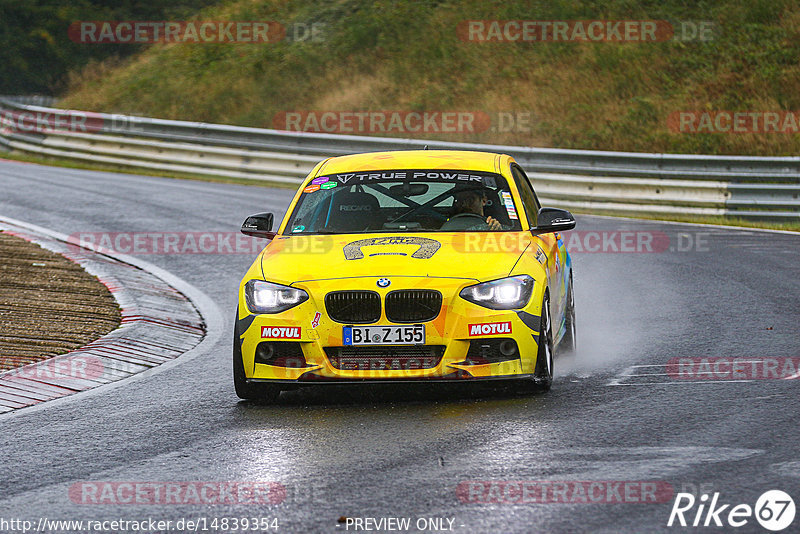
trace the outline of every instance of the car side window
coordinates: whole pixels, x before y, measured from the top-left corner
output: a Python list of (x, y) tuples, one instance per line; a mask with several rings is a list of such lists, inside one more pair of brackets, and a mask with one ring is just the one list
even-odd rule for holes
[(516, 165), (511, 165), (511, 171), (518, 189), (531, 227), (535, 227), (537, 223), (537, 218), (538, 212), (541, 206), (529, 181), (523, 170)]

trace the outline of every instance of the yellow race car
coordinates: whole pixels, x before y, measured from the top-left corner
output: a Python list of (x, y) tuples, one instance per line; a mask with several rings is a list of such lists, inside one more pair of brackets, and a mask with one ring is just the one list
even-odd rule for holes
[(306, 385), (373, 382), (512, 380), (524, 391), (548, 390), (553, 380), (553, 353), (575, 350), (576, 336), (571, 260), (559, 232), (575, 228), (575, 219), (568, 211), (542, 207), (525, 172), (510, 156), (481, 152), (420, 150), (370, 153), (329, 158), (319, 163), (304, 181), (275, 232), (271, 212), (248, 217), (240, 230), (247, 235), (271, 239), (247, 272), (240, 285), (233, 344), (233, 371), (236, 394), (243, 399), (275, 400), (282, 391)]

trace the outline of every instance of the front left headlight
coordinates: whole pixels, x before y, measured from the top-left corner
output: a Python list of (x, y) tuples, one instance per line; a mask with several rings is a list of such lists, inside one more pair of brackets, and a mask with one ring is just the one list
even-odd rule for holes
[(303, 290), (260, 280), (249, 280), (245, 286), (245, 298), (248, 309), (253, 313), (278, 313), (289, 309), (306, 301), (309, 297), (307, 293)]
[(498, 310), (508, 310), (522, 308), (526, 306), (532, 295), (535, 280), (530, 275), (520, 275), (482, 283), (464, 288), (460, 293), (461, 297), (470, 302), (488, 308)]

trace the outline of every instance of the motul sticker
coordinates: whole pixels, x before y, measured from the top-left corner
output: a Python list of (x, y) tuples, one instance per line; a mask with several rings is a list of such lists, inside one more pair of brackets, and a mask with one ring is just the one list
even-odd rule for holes
[(261, 329), (261, 338), (286, 339), (300, 339), (301, 335), (301, 327), (277, 327), (263, 326)]
[(473, 324), (469, 324), (469, 337), (501, 334), (512, 334), (512, 328), (510, 320), (505, 322)]

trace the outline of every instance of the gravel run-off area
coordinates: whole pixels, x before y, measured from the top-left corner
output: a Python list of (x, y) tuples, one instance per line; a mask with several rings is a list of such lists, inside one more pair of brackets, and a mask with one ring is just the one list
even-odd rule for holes
[(119, 306), (107, 287), (73, 261), (16, 236), (0, 231), (0, 372), (69, 352), (99, 338), (118, 327), (121, 319)]

